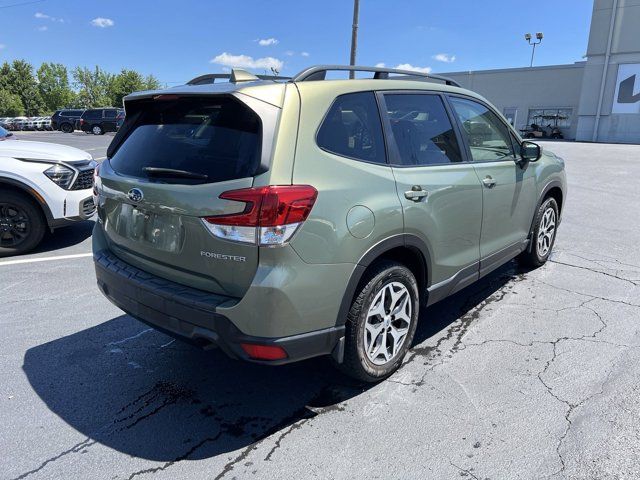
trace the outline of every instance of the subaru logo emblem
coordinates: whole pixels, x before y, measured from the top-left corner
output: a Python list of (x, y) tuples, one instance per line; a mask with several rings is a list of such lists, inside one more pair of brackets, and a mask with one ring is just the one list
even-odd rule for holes
[(127, 195), (130, 200), (134, 202), (140, 202), (144, 197), (143, 191), (138, 188), (134, 188), (129, 191)]

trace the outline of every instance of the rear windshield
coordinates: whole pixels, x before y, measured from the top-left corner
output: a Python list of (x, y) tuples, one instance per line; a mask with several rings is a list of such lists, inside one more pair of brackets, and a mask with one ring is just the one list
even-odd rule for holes
[[(135, 114), (128, 115), (123, 130), (127, 136), (110, 159), (111, 167), (119, 174), (164, 182), (179, 183), (194, 183), (181, 176), (171, 177), (171, 171), (164, 171), (158, 176), (159, 169), (176, 170), (201, 176), (197, 183), (210, 183), (253, 176), (257, 173), (260, 163), (260, 148), (261, 126), (259, 117), (245, 105), (230, 97), (212, 98), (181, 98), (174, 100), (147, 100)], [(149, 175), (149, 167), (157, 173)]]

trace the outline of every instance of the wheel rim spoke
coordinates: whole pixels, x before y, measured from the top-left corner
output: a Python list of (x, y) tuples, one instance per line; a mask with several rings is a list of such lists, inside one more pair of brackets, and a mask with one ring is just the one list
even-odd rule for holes
[(408, 290), (401, 282), (392, 282), (383, 286), (375, 296), (367, 313), (364, 331), (364, 343), (366, 355), (371, 362), (377, 365), (382, 365), (394, 359), (400, 352), (410, 329), (412, 318), (412, 307), (411, 298)]
[(29, 218), (21, 206), (8, 203), (0, 203), (0, 247), (15, 247), (27, 239), (31, 231)]
[(543, 214), (538, 231), (537, 243), (539, 256), (544, 256), (548, 253), (551, 247), (555, 233), (556, 225), (556, 214), (553, 208), (549, 207)]

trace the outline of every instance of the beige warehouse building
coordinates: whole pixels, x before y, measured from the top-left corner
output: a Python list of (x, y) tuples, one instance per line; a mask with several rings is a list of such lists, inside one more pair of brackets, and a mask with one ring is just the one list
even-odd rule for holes
[(493, 102), (518, 129), (534, 123), (541, 124), (556, 123), (547, 119), (554, 118), (566, 138), (587, 141), (627, 143), (640, 143), (640, 0), (595, 0), (588, 43), (586, 60), (572, 64), (523, 68), (443, 73), (459, 82), (464, 87), (478, 92)]

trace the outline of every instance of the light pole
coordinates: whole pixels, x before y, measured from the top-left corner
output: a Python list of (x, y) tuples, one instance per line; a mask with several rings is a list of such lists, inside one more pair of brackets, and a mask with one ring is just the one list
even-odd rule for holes
[(530, 66), (531, 68), (533, 65), (534, 58), (535, 52), (535, 47), (542, 42), (543, 36), (544, 36), (542, 32), (537, 32), (535, 35), (537, 42), (536, 41), (532, 41), (532, 36), (530, 33), (526, 33), (524, 37), (527, 42), (533, 47), (532, 52)]
[[(359, 10), (359, 0), (354, 0), (353, 22), (352, 25), (351, 51), (350, 56), (350, 65), (355, 67), (356, 61), (357, 37), (358, 24)], [(351, 79), (355, 78), (354, 72), (350, 70), (349, 74), (349, 78)]]

